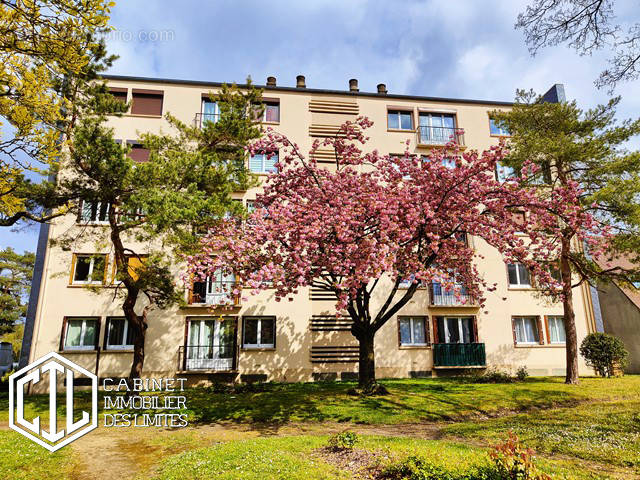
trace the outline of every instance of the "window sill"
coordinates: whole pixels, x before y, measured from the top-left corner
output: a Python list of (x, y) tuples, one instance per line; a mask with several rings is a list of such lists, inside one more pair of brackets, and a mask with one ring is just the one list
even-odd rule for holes
[(95, 226), (100, 226), (104, 227), (105, 226), (109, 226), (109, 222), (107, 221), (103, 221), (105, 222), (76, 222), (77, 227), (78, 226), (88, 227)]
[(391, 132), (408, 133), (415, 133), (415, 129), (395, 129), (387, 128), (387, 132)]
[(272, 352), (276, 350), (276, 348), (274, 347), (260, 347), (242, 346), (241, 350), (247, 352)]
[(499, 138), (509, 138), (512, 136), (508, 134), (490, 134), (490, 137)]
[(515, 344), (514, 347), (517, 348), (564, 348), (567, 346), (564, 344)]
[(111, 286), (103, 283), (97, 283), (95, 284), (71, 284), (67, 285), (67, 287), (72, 288), (82, 288), (101, 287), (107, 287)]
[(157, 115), (141, 114), (137, 114), (130, 113), (122, 115), (125, 116), (129, 117), (146, 118), (155, 118), (160, 119), (164, 116), (162, 115)]
[(275, 122), (276, 121), (262, 121), (259, 123), (266, 125), (280, 125), (280, 123), (279, 121)]
[(105, 353), (134, 353), (134, 352), (133, 348), (129, 349), (130, 348), (124, 349), (125, 348), (121, 349), (114, 348), (116, 349), (111, 348), (107, 348), (100, 351), (104, 354)]
[(523, 287), (513, 286), (515, 287), (509, 286), (508, 289), (510, 291), (535, 291), (536, 289), (536, 288), (529, 286), (531, 287)]
[(408, 345), (402, 345), (402, 344), (398, 346), (399, 350), (424, 350), (431, 349), (431, 347), (429, 344), (419, 345), (412, 345), (406, 344)]
[(76, 354), (97, 353), (98, 351), (97, 349), (93, 348), (91, 349), (71, 349), (59, 350), (58, 353), (61, 354)]

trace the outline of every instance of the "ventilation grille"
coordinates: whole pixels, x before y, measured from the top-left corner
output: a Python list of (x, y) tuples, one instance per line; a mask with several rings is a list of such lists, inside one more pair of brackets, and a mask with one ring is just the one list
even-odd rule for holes
[(321, 288), (315, 287), (310, 287), (310, 299), (313, 301), (322, 301), (331, 300), (335, 301), (336, 298), (333, 292)]
[(359, 346), (311, 346), (311, 363), (353, 363), (358, 362), (359, 354)]
[(347, 316), (331, 315), (312, 315), (310, 322), (311, 331), (350, 331), (353, 322), (351, 318)]
[(354, 115), (358, 115), (359, 109), (357, 102), (353, 101), (325, 100), (327, 99), (319, 100), (320, 99), (312, 100), (309, 103), (309, 112), (329, 113), (333, 113)]

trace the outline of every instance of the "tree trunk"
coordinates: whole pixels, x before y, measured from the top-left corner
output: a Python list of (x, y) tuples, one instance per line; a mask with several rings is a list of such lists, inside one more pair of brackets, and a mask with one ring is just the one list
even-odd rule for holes
[(371, 389), (376, 384), (375, 367), (374, 340), (375, 334), (371, 326), (358, 334), (357, 338), (359, 342), (359, 387), (366, 391)]
[(578, 358), (577, 335), (575, 321), (575, 314), (573, 306), (573, 298), (571, 272), (569, 260), (570, 248), (570, 238), (562, 238), (560, 265), (561, 276), (563, 285), (563, 305), (566, 340), (566, 378), (565, 383), (570, 384), (579, 384), (578, 363)]

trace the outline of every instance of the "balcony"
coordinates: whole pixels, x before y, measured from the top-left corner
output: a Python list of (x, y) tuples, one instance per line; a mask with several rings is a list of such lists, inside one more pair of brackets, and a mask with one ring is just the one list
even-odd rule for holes
[(468, 294), (462, 285), (456, 285), (460, 290), (457, 296), (452, 289), (447, 289), (439, 283), (432, 283), (429, 288), (430, 292), (430, 305), (433, 307), (465, 307), (476, 308), (478, 305), (476, 298)]
[(235, 340), (226, 344), (192, 345), (180, 346), (178, 354), (178, 371), (184, 371), (231, 372), (236, 370), (237, 366), (237, 346)]
[(419, 126), (416, 131), (417, 135), (417, 145), (432, 146), (444, 145), (449, 142), (454, 141), (460, 146), (464, 146), (464, 133), (462, 129), (449, 127)]
[(216, 123), (220, 118), (220, 113), (196, 113), (194, 121), (194, 125), (201, 129), (206, 122)]
[(481, 368), (486, 366), (485, 343), (435, 343), (433, 346), (433, 359), (435, 368)]
[(209, 279), (206, 281), (199, 281), (193, 282), (192, 287), (189, 292), (187, 305), (200, 307), (205, 306), (240, 306), (240, 296), (233, 293), (233, 291), (236, 287), (235, 279), (225, 280), (214, 280)]

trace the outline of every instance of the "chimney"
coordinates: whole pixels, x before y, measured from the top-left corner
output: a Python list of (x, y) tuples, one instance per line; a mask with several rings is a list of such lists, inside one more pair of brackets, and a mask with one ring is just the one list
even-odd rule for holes
[(305, 76), (303, 75), (297, 75), (296, 78), (296, 88), (306, 88), (305, 80)]
[(267, 79), (266, 85), (271, 87), (275, 87), (276, 85), (276, 77), (272, 76), (268, 76)]
[(388, 94), (387, 93), (386, 85), (381, 83), (377, 85), (377, 90), (378, 94), (384, 95)]
[(349, 90), (352, 92), (357, 92), (359, 91), (358, 84), (358, 80), (356, 79), (350, 79), (349, 82)]

